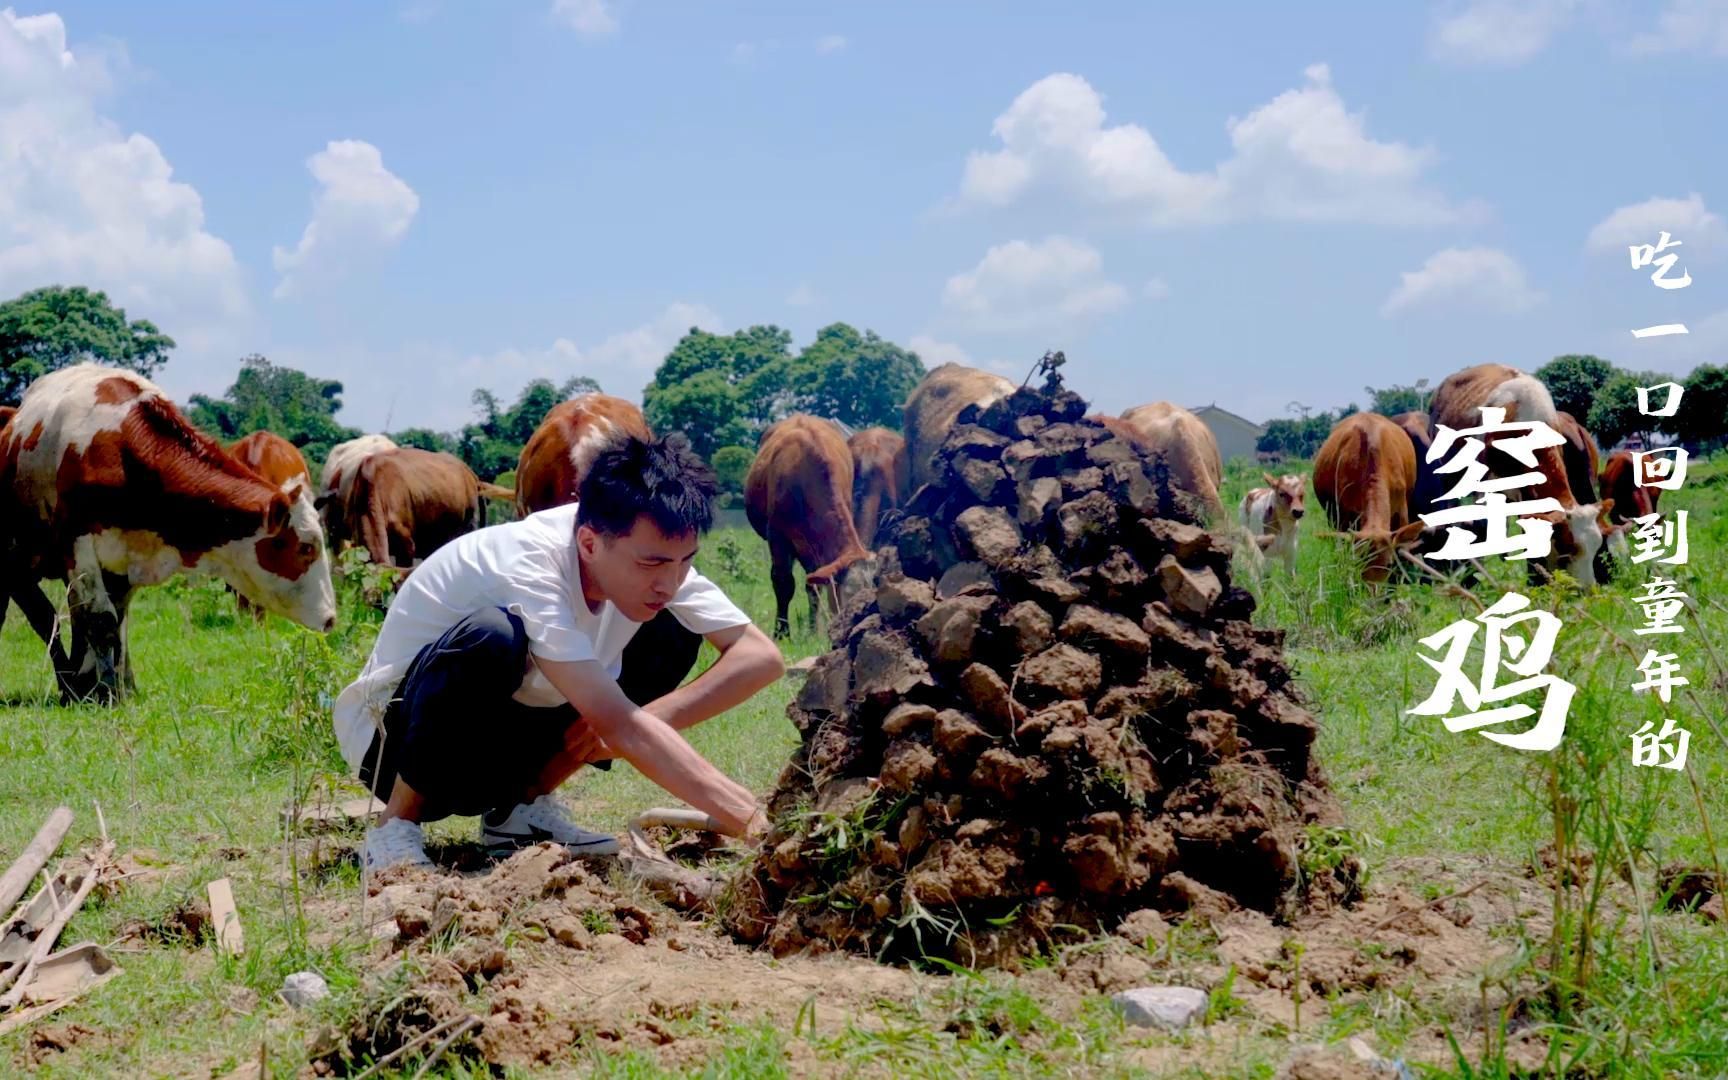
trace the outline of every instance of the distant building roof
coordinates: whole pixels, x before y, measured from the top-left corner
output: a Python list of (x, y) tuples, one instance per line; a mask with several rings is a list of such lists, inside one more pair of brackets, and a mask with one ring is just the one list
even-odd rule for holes
[(1208, 405), (1195, 407), (1189, 410), (1197, 416), (1203, 418), (1209, 414), (1216, 414), (1236, 421), (1252, 429), (1256, 435), (1265, 434), (1265, 427), (1213, 404)]

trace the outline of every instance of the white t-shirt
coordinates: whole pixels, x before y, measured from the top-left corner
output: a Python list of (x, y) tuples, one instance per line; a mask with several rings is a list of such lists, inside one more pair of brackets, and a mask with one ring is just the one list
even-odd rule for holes
[[(598, 661), (615, 680), (621, 672), (623, 651), (641, 624), (628, 619), (609, 599), (594, 613), (583, 598), (575, 537), (577, 506), (573, 503), (535, 513), (523, 519), (474, 531), (446, 544), (415, 568), (394, 598), (363, 673), (338, 696), (333, 707), (334, 728), (345, 760), (356, 772), (399, 681), (421, 649), (436, 640), (468, 614), (491, 607), (504, 608), (522, 617), (533, 656), (556, 661)], [(752, 621), (713, 583), (693, 567), (668, 607), (687, 630), (704, 635)], [(514, 698), (529, 706), (554, 707), (565, 700), (538, 669), (530, 665)]]

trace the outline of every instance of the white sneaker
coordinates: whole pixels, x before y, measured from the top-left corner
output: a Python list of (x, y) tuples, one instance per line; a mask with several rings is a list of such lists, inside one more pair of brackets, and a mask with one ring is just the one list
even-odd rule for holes
[(362, 863), (367, 872), (375, 872), (397, 866), (431, 867), (433, 864), (424, 851), (424, 836), (421, 824), (396, 817), (367, 831), (362, 846)]
[(612, 855), (621, 847), (615, 837), (582, 829), (574, 824), (567, 809), (554, 794), (545, 794), (530, 803), (518, 804), (501, 818), (496, 810), (483, 815), (482, 841), (491, 855), (498, 856), (544, 841), (552, 841), (567, 847), (576, 855)]

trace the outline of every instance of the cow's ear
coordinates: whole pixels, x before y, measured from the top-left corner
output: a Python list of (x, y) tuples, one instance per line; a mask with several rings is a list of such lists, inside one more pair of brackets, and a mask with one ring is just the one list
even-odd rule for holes
[(1267, 486), (1277, 489), (1279, 486), (1279, 481), (1268, 472), (1263, 472), (1263, 478)]
[(1407, 546), (1416, 543), (1426, 527), (1425, 523), (1421, 521), (1416, 521), (1405, 525), (1394, 533), (1393, 539), (1396, 546)]
[(1599, 505), (1598, 519), (1606, 524), (1610, 519), (1610, 512), (1616, 503), (1613, 498), (1604, 498)]
[(275, 535), (285, 530), (290, 522), (290, 509), (287, 497), (279, 491), (271, 497), (266, 510), (264, 521), (264, 535)]

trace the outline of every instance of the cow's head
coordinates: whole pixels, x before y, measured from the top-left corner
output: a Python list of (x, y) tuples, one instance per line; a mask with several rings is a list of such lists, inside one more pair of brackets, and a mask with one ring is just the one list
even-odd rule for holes
[(1412, 557), (1425, 529), (1424, 522), (1416, 521), (1395, 530), (1361, 530), (1344, 533), (1327, 533), (1323, 535), (1341, 538), (1349, 541), (1355, 554), (1362, 562), (1362, 579), (1372, 585), (1383, 583), (1391, 576), (1394, 568), (1402, 563), (1407, 556)]
[(1559, 567), (1566, 570), (1579, 584), (1588, 585), (1595, 581), (1594, 563), (1597, 554), (1603, 547), (1614, 528), (1608, 519), (1614, 500), (1606, 499), (1599, 503), (1576, 505), (1534, 516), (1556, 526), (1552, 534), (1552, 550)]
[(307, 480), (296, 476), (270, 498), (254, 533), (210, 552), (213, 569), (247, 599), (313, 630), (328, 632), (335, 624), (336, 606), (322, 527)]
[(1281, 520), (1300, 521), (1305, 512), (1304, 504), (1306, 481), (1301, 474), (1285, 474), (1275, 478), (1269, 473), (1263, 473), (1263, 477), (1273, 494), (1273, 518)]

